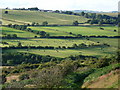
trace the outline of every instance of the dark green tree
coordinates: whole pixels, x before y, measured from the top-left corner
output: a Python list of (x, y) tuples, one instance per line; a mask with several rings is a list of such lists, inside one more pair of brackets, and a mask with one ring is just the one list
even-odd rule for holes
[(18, 44), (18, 47), (22, 47), (22, 45), (20, 41)]
[(17, 38), (17, 35), (15, 34), (12, 35), (13, 38)]
[(82, 35), (80, 34), (75, 35), (78, 37), (82, 37)]
[(41, 37), (45, 37), (46, 36), (46, 32), (44, 31), (40, 31), (39, 34)]
[(6, 14), (8, 14), (8, 11), (3, 12)]
[(47, 33), (46, 36), (47, 38), (50, 37), (50, 34)]
[(36, 25), (35, 24), (35, 22), (32, 22), (32, 26)]
[(81, 12), (81, 15), (84, 16), (86, 14), (83, 12)]
[(78, 26), (79, 22), (78, 21), (74, 21), (73, 24), (74, 26)]
[(5, 37), (9, 39), (11, 38), (11, 35), (9, 34)]
[(12, 24), (8, 24), (8, 27), (12, 27)]
[(55, 13), (60, 13), (60, 11), (58, 10), (56, 10)]
[(48, 24), (47, 20), (46, 22), (45, 20), (42, 24), (43, 26), (47, 26)]
[(77, 44), (73, 44), (73, 46), (71, 47), (77, 48), (78, 47)]

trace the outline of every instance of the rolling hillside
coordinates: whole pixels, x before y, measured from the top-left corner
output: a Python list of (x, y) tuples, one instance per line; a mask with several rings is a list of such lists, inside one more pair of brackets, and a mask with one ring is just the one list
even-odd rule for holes
[[(118, 79), (118, 75), (120, 70), (120, 65), (118, 62), (120, 51), (118, 48), (118, 27), (113, 24), (107, 24), (103, 25), (99, 24), (79, 25), (72, 25), (74, 21), (78, 21), (80, 23), (85, 23), (88, 19), (84, 17), (80, 16), (70, 15), (57, 13), (47, 12), (34, 11), (16, 10), (8, 10), (8, 14), (4, 14), (5, 10), (2, 10), (3, 16), (0, 20), (3, 24), (0, 31), (1, 32), (0, 37), (3, 39), (0, 42), (0, 46), (2, 49), (2, 65), (5, 66), (0, 69), (3, 69), (0, 78), (2, 78), (2, 84), (0, 84), (3, 89), (10, 88), (39, 88), (62, 88), (60, 89), (69, 88), (76, 88), (80, 89), (82, 88), (86, 90), (88, 88), (118, 88), (119, 83)], [(48, 25), (42, 25), (43, 21), (48, 21)], [(33, 22), (38, 24), (32, 25)]]
[(117, 30), (117, 27), (113, 26), (109, 27), (111, 26), (106, 27), (108, 26), (103, 27), (101, 27), (105, 29), (103, 30), (101, 30), (99, 26), (84, 27), (80, 26), (81, 27), (77, 26), (78, 27), (72, 26), (67, 27), (69, 26), (59, 26), (61, 27), (57, 26), (59, 27), (28, 27), (32, 29), (32, 30), (39, 31), (44, 31), (50, 34), (51, 35), (56, 35), (54, 36), (60, 35), (60, 34), (64, 36), (68, 36), (71, 31), (73, 34), (80, 34), (90, 36), (94, 35), (99, 36), (97, 35), (103, 36), (101, 35), (110, 36), (117, 36), (118, 34), (118, 32), (114, 32), (114, 30)]
[(5, 10), (2, 11), (2, 16), (3, 24), (10, 24), (8, 23), (16, 24), (14, 23), (19, 24), (23, 24), (35, 22), (41, 24), (42, 24), (42, 22), (46, 21), (50, 24), (55, 24), (66, 25), (74, 23), (72, 22), (76, 20), (80, 22), (81, 23), (88, 21), (86, 20), (88, 19), (81, 16), (77, 16), (73, 15), (62, 14), (47, 12), (31, 11), (24, 11), (20, 10), (22, 11), (18, 10), (20, 11), (16, 10), (11, 10), (7, 11), (10, 13), (6, 14), (4, 12)]

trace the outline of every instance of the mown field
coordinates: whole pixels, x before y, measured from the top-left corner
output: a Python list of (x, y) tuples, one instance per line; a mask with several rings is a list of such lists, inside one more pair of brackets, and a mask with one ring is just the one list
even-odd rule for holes
[(48, 12), (50, 13), (46, 12), (30, 11), (26, 11), (20, 10), (22, 11), (18, 10), (9, 10), (9, 14), (4, 14), (4, 10), (2, 11), (3, 25), (11, 23), (14, 24), (14, 23), (19, 24), (17, 23), (22, 24), (28, 23), (32, 24), (30, 23), (35, 22), (41, 24), (42, 24), (42, 22), (46, 21), (50, 24), (54, 24), (65, 25), (65, 24), (69, 25), (69, 24), (71, 25), (73, 21), (77, 20), (82, 23), (83, 22), (85, 22), (89, 19), (85, 19), (87, 18), (81, 16), (69, 15), (54, 13)]

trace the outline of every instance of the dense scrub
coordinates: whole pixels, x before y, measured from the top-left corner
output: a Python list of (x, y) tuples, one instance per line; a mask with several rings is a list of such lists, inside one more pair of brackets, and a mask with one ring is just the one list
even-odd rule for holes
[[(102, 63), (98, 63), (100, 64), (100, 67), (97, 66), (99, 65), (93, 66), (91, 68), (92, 63), (90, 63), (84, 62), (84, 65), (83, 62), (81, 64), (81, 60), (70, 60), (66, 59), (68, 60), (64, 60), (58, 63), (59, 62), (52, 62), (41, 64), (31, 64), (25, 65), (25, 64), (18, 66), (14, 68), (4, 69), (4, 72), (2, 73), (5, 73), (9, 75), (16, 73), (19, 73), (19, 81), (15, 81), (10, 83), (3, 84), (5, 85), (2, 87), (9, 88), (23, 88), (27, 87), (36, 88), (78, 88), (82, 87), (82, 84), (86, 82), (89, 82), (97, 78), (98, 77), (108, 73), (113, 70), (119, 69), (120, 67), (120, 65), (115, 62), (110, 62), (107, 64), (106, 62)], [(98, 62), (99, 60), (96, 60), (96, 64)], [(22, 71), (20, 72), (15, 71), (15, 70)], [(38, 66), (34, 68), (31, 68), (35, 66)], [(90, 60), (88, 59), (89, 60), (84, 60), (86, 61)], [(7, 72), (9, 73), (6, 73)]]
[(5, 65), (9, 66), (10, 65), (11, 66), (21, 64), (29, 64), (27, 63), (34, 64), (46, 62), (54, 61), (61, 60), (61, 58), (57, 58), (49, 56), (50, 55), (45, 56), (32, 54), (26, 53), (3, 53), (2, 55), (3, 61), (2, 59), (2, 63), (5, 67)]

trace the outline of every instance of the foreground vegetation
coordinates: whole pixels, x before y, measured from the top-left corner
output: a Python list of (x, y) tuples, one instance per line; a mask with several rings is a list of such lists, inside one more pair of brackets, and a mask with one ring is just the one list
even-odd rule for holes
[(0, 42), (0, 46), (3, 50), (2, 51), (2, 55), (3, 59), (2, 62), (3, 66), (2, 75), (0, 75), (0, 78), (2, 78), (2, 87), (5, 88), (97, 88), (99, 84), (101, 88), (118, 88), (119, 83), (117, 78), (118, 76), (118, 72), (120, 68), (120, 64), (118, 63), (119, 59), (120, 52), (118, 48), (118, 40), (120, 36), (118, 35), (117, 24), (118, 26), (117, 17), (111, 16), (103, 14), (87, 13), (81, 12), (83, 13), (74, 13), (70, 11), (65, 11), (60, 13), (59, 11), (51, 12), (44, 12), (33, 10), (35, 8), (29, 8), (31, 11), (18, 9), (19, 10), (6, 10), (8, 11), (3, 10), (2, 27), (2, 32), (0, 36), (3, 40)]
[[(36, 63), (37, 64), (32, 64), (32, 61), (29, 61), (28, 65), (27, 62), (25, 60), (26, 63), (16, 66), (13, 68), (4, 68), (3, 71), (4, 75), (8, 77), (6, 78), (10, 78), (11, 75), (18, 75), (19, 77), (15, 79), (9, 79), (11, 80), (10, 83), (5, 83), (3, 87), (11, 88), (23, 88), (27, 87), (36, 88), (74, 88), (83, 87), (87, 88), (86, 84), (84, 83), (89, 83), (89, 85), (93, 83), (90, 83), (95, 80), (99, 77), (106, 74), (110, 73), (111, 71), (118, 70), (120, 67), (119, 63), (118, 65), (117, 63), (118, 59), (117, 59), (118, 57), (114, 55), (115, 56), (109, 57), (105, 57), (97, 59), (98, 58), (90, 57), (86, 58), (85, 56), (75, 57), (69, 57), (65, 59), (59, 59), (59, 60), (55, 58), (53, 59), (52, 57), (51, 60), (53, 61), (44, 61), (50, 59), (50, 58), (48, 55), (49, 58), (45, 57), (44, 56), (44, 60)], [(27, 58), (22, 57), (20, 58), (27, 59), (25, 58), (29, 59), (28, 56), (34, 57), (34, 62), (36, 57), (30, 54), (20, 54), (19, 53), (16, 55), (23, 55)], [(116, 80), (116, 86), (111, 88), (117, 88), (118, 84)], [(11, 56), (14, 54), (5, 54)], [(33, 60), (33, 58), (29, 58), (32, 60)], [(116, 74), (114, 73), (113, 73), (114, 75)], [(14, 58), (16, 57), (11, 57)], [(85, 84), (84, 86), (82, 85)], [(38, 60), (40, 60), (39, 58)], [(6, 82), (6, 79), (5, 80)]]

